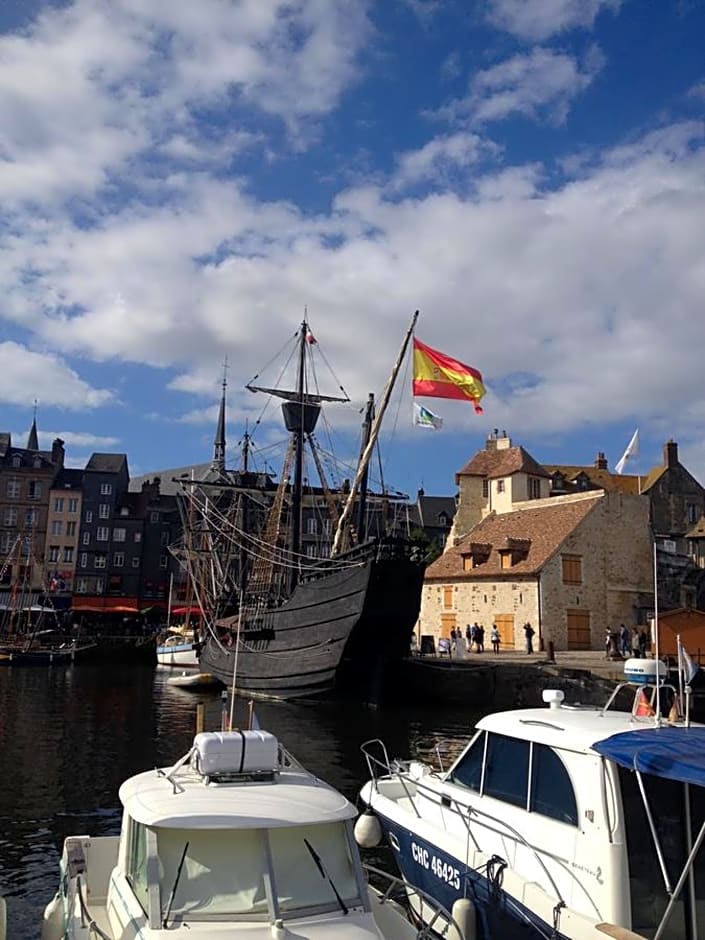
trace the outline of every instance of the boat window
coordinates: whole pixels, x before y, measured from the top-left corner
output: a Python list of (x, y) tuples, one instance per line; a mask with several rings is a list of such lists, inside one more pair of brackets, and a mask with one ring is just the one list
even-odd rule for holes
[(552, 748), (535, 742), (533, 748), (530, 810), (566, 823), (578, 826), (578, 816), (575, 795), (569, 775), (562, 761)]
[[(186, 918), (195, 920), (234, 915), (266, 919), (269, 910), (264, 878), (265, 866), (264, 844), (261, 830), (192, 830), (159, 828), (157, 832), (161, 909), (164, 910), (175, 882), (177, 886), (172, 905), (170, 919)], [(181, 873), (177, 882), (177, 871), (187, 842), (187, 848)]]
[[(299, 909), (325, 906), (331, 909), (340, 909), (330, 882), (347, 905), (358, 901), (358, 891), (345, 823), (326, 823), (313, 825), (279, 828), (269, 830), (269, 837), (275, 882), (281, 911), (285, 912)], [(319, 868), (313, 853), (318, 857), (320, 864)]]
[(526, 808), (529, 762), (529, 742), (496, 734), (488, 734), (487, 754), (483, 794)]
[(129, 822), (128, 853), (126, 877), (133, 890), (135, 895), (145, 912), (148, 912), (147, 860), (147, 832), (145, 826), (131, 819)]
[[(635, 773), (619, 767), (619, 777), (628, 856), (632, 930), (651, 938), (665, 910), (668, 898)], [(676, 883), (687, 858), (686, 840), (684, 786), (677, 782), (646, 774), (642, 777), (672, 886)], [(685, 923), (691, 918), (684, 913), (689, 904), (689, 886), (687, 881), (663, 935), (664, 940), (682, 940), (690, 935)], [(695, 909), (701, 937), (705, 928), (705, 854), (702, 850), (697, 856), (694, 871)], [(693, 842), (705, 817), (705, 796), (701, 787), (690, 787)]]
[(448, 777), (448, 781), (479, 792), (481, 788), (483, 760), (486, 734), (482, 731), (451, 770)]

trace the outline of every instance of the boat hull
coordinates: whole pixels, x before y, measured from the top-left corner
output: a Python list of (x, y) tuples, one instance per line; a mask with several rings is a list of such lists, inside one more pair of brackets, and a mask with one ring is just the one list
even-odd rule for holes
[(177, 645), (163, 645), (157, 646), (156, 653), (157, 663), (162, 666), (184, 668), (198, 668), (199, 663), (198, 648), (195, 644), (188, 642)]
[(268, 610), (249, 628), (242, 628), (236, 664), (237, 640), (229, 647), (209, 637), (202, 648), (200, 670), (217, 676), (221, 681), (249, 695), (287, 699), (325, 695), (342, 683), (365, 699), (375, 698), (385, 663), (408, 653), (411, 634), (418, 615), (424, 568), (402, 551), (386, 551), (382, 548), (348, 560), (317, 577), (299, 583), (289, 599), (279, 607)]

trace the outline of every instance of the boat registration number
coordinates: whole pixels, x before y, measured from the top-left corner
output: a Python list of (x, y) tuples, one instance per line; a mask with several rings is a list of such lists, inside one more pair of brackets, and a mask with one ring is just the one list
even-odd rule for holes
[(459, 869), (445, 862), (430, 852), (425, 847), (417, 845), (413, 840), (411, 844), (412, 857), (417, 864), (430, 871), (440, 880), (445, 882), (456, 889), (460, 889), (460, 874)]

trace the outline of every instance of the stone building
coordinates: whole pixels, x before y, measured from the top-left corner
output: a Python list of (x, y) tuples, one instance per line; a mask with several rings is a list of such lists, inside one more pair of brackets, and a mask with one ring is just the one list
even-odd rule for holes
[(55, 609), (64, 609), (70, 606), (74, 583), (79, 538), (82, 502), (83, 470), (62, 468), (56, 476), (49, 491), (46, 540), (45, 545), (47, 591), (51, 603)]
[(469, 623), (480, 622), (488, 633), (494, 623), (499, 628), (502, 649), (523, 647), (523, 624), (530, 621), (541, 645), (552, 642), (557, 650), (601, 648), (607, 626), (644, 622), (652, 596), (652, 559), (648, 501), (637, 496), (598, 491), (515, 503), (512, 512), (491, 512), (426, 570), (419, 623), (420, 635), (448, 636), (452, 627), (464, 630)]

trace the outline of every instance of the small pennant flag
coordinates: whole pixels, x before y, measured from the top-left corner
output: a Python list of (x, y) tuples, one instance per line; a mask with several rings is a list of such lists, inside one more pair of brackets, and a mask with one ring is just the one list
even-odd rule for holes
[(623, 474), (628, 460), (638, 455), (639, 443), (639, 431), (637, 427), (624, 453), (614, 468), (617, 474)]
[(414, 425), (424, 428), (428, 428), (436, 430), (440, 430), (443, 425), (443, 418), (435, 414), (425, 407), (415, 402), (413, 404), (414, 412), (413, 421)]
[(678, 638), (678, 666), (679, 670), (683, 675), (685, 683), (690, 684), (699, 670), (699, 666), (695, 664), (685, 648), (680, 642), (680, 638)]

